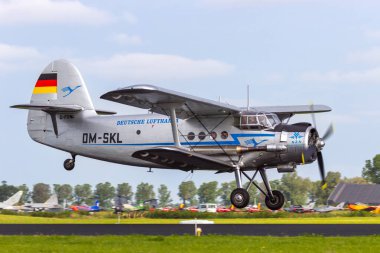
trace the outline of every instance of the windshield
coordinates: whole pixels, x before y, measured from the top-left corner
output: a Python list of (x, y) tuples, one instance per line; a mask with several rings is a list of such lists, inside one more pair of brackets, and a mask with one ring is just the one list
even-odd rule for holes
[(243, 129), (263, 129), (274, 128), (277, 124), (281, 123), (277, 115), (270, 113), (248, 113), (246, 114), (241, 116), (240, 123), (240, 127)]
[(273, 114), (269, 114), (268, 113), (267, 118), (272, 126), (274, 126), (280, 123), (281, 123), (281, 122), (278, 117), (277, 115)]

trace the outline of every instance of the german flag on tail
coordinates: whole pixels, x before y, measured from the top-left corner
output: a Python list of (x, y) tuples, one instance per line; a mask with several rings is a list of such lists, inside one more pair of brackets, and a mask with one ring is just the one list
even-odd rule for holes
[(44, 73), (46, 74), (41, 74), (37, 82), (33, 91), (33, 94), (46, 94), (57, 93), (57, 73)]

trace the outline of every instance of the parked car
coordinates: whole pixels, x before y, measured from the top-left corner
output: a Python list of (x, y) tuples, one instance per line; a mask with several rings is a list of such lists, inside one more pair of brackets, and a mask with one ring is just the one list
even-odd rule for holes
[(189, 207), (185, 210), (192, 212), (199, 212), (199, 210), (197, 206), (192, 206), (190, 207)]
[(213, 203), (203, 203), (205, 204), (200, 204), (198, 210), (199, 208), (199, 212), (211, 212), (216, 213), (217, 211), (217, 205)]
[(227, 212), (229, 212), (233, 211), (229, 208), (225, 207), (217, 207), (217, 211), (218, 213), (221, 212), (219, 213), (224, 212), (222, 213)]

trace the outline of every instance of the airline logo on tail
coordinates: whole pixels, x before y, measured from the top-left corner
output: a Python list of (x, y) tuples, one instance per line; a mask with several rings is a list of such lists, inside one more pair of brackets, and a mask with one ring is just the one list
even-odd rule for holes
[(79, 85), (75, 86), (74, 88), (72, 88), (69, 86), (62, 88), (63, 93), (64, 92), (69, 92), (62, 97), (66, 97), (68, 96), (77, 89), (81, 87), (81, 85)]
[(41, 74), (38, 80), (33, 91), (33, 94), (42, 94), (57, 93), (57, 73), (43, 73), (45, 74)]

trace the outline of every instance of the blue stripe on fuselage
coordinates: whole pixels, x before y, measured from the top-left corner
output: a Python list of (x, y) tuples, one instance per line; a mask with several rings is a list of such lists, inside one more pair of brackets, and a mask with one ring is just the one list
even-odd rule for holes
[[(186, 146), (186, 145), (205, 146), (205, 145), (210, 146), (219, 146), (217, 145), (234, 146), (241, 145), (239, 140), (237, 139), (240, 137), (275, 137), (275, 134), (245, 134), (241, 133), (239, 134), (230, 134), (234, 141), (218, 141), (218, 143), (215, 141), (208, 141), (202, 142), (204, 141), (190, 142), (181, 142), (181, 145)], [(156, 143), (96, 143), (84, 144), (82, 145), (97, 146), (175, 146), (174, 142), (158, 142)]]

